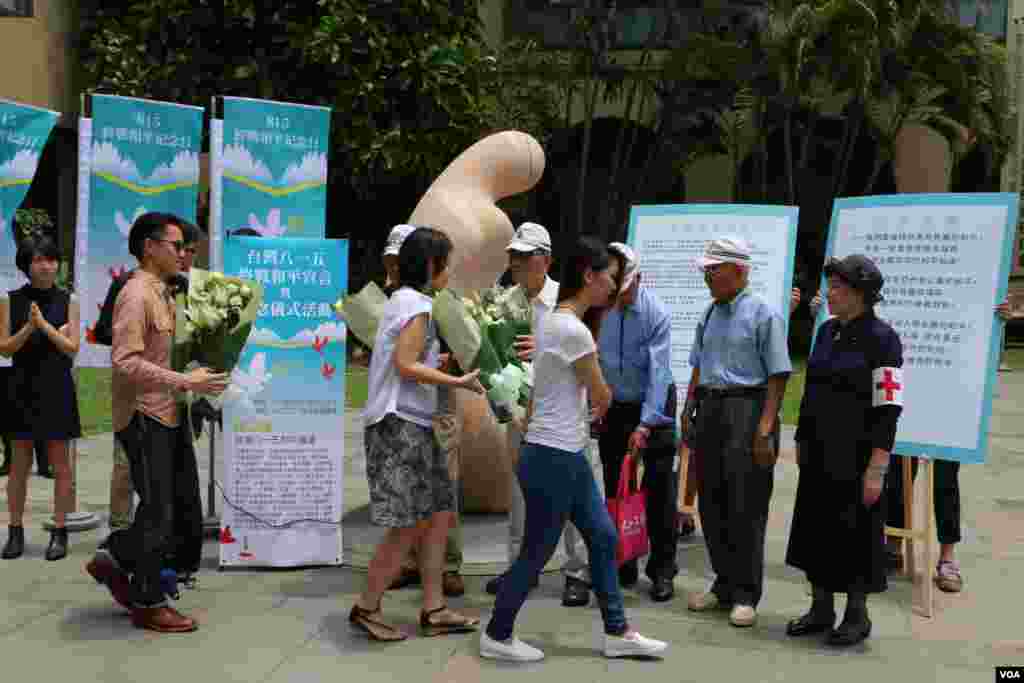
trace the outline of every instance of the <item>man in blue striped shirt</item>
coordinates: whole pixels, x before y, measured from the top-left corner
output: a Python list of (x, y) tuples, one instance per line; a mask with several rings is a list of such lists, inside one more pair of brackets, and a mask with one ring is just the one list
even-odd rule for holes
[(698, 262), (713, 300), (697, 328), (689, 362), (693, 368), (684, 416), (684, 431), (689, 431), (690, 406), (697, 400), (696, 447), (701, 459), (701, 475), (698, 486), (700, 519), (716, 581), (709, 592), (690, 596), (689, 609), (700, 611), (731, 607), (730, 622), (737, 627), (754, 625), (763, 583), (765, 530), (773, 484), (774, 466), (778, 453), (779, 413), (791, 368), (783, 315), (747, 289), (752, 249), (742, 238), (724, 237), (711, 241)]

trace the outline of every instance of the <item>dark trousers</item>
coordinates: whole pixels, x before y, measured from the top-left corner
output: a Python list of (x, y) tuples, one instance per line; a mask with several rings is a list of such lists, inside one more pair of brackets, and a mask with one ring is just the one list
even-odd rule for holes
[(160, 585), (160, 571), (165, 567), (188, 571), (192, 565), (198, 566), (197, 548), (201, 553), (202, 533), (202, 512), (195, 455), (184, 427), (172, 428), (137, 412), (128, 427), (117, 434), (129, 461), (133, 485), (141, 501), (131, 527), (111, 533), (108, 542), (109, 550), (125, 571), (132, 575), (135, 602), (142, 606), (159, 605), (165, 600)]
[(701, 473), (698, 484), (700, 520), (716, 580), (712, 589), (722, 602), (756, 606), (761, 598), (763, 583), (765, 532), (773, 486), (774, 466), (760, 466), (753, 461), (752, 445), (765, 398), (764, 391), (756, 394), (720, 397), (710, 395), (702, 399), (697, 420), (697, 451), (700, 457)]
[[(958, 476), (960, 463), (942, 460), (933, 460), (934, 472), (934, 488), (933, 497), (938, 539), (940, 544), (957, 544), (961, 539), (960, 519), (961, 515)], [(885, 483), (888, 503), (887, 526), (904, 528), (902, 456), (892, 453)], [(912, 459), (912, 477), (916, 478), (918, 459)]]
[[(646, 573), (652, 581), (661, 578), (672, 579), (679, 572), (676, 561), (677, 531), (675, 520), (678, 478), (673, 469), (675, 454), (674, 434), (670, 428), (666, 430), (654, 430), (642, 455), (645, 469), (642, 484), (646, 494), (647, 525), (651, 551), (646, 567)], [(642, 406), (638, 404), (613, 403), (605, 417), (603, 430), (599, 438), (599, 445), (606, 499), (615, 498), (622, 466), (627, 450), (630, 436), (640, 422)]]

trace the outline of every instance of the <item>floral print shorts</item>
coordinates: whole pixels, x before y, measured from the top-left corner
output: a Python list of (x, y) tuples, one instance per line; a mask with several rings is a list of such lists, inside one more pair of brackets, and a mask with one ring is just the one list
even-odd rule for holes
[(455, 511), (455, 489), (447, 460), (431, 429), (400, 418), (393, 414), (388, 414), (381, 420), (365, 429), (366, 470), (370, 493), (371, 519), (374, 524), (395, 528), (408, 528), (428, 519), (434, 512)]

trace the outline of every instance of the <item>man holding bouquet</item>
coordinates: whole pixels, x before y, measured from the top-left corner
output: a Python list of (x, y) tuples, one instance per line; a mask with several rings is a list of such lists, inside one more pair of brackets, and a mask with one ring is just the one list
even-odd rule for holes
[(182, 489), (198, 486), (196, 478), (182, 477), (184, 458), (193, 457), (184, 419), (179, 410), (178, 392), (187, 391), (218, 395), (228, 386), (228, 375), (201, 368), (184, 374), (171, 370), (171, 351), (174, 340), (176, 311), (168, 284), (179, 271), (181, 256), (185, 249), (185, 221), (171, 214), (147, 213), (135, 220), (129, 235), (129, 251), (141, 264), (116, 300), (113, 319), (112, 372), (112, 418), (114, 431), (128, 458), (133, 484), (142, 500), (131, 527), (111, 533), (107, 549), (100, 549), (85, 569), (98, 581), (109, 588), (117, 601), (132, 609), (132, 621), (137, 627), (160, 632), (184, 632), (197, 630), (196, 622), (168, 606), (160, 581), (160, 570), (177, 545), (175, 529), (181, 522), (178, 501), (199, 493)]

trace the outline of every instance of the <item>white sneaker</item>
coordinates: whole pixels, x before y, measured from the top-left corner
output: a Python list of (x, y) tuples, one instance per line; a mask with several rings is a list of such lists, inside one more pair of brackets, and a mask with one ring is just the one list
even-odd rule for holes
[(757, 614), (754, 607), (748, 605), (736, 604), (733, 608), (730, 614), (730, 622), (733, 626), (740, 627), (748, 627), (754, 625), (757, 618)]
[(645, 637), (637, 632), (633, 631), (622, 636), (605, 635), (604, 644), (604, 655), (609, 658), (624, 657), (660, 657), (662, 652), (667, 649), (669, 643)]
[(480, 636), (480, 656), (484, 658), (508, 661), (523, 662), (533, 662), (542, 660), (545, 656), (542, 651), (529, 645), (514, 637), (504, 641), (500, 641), (490, 638), (484, 630)]

